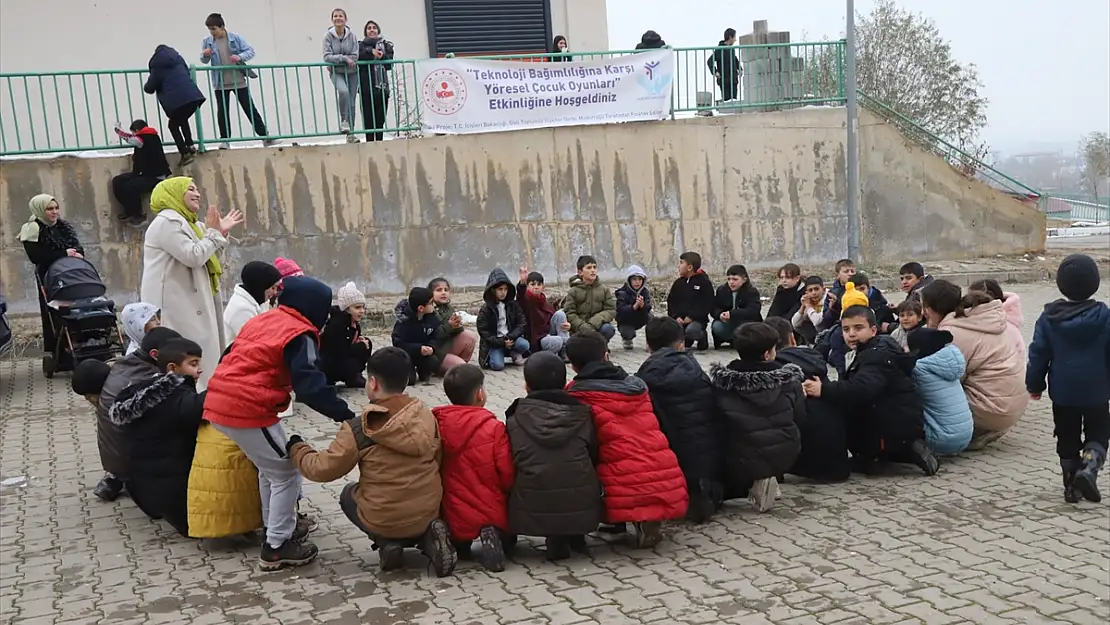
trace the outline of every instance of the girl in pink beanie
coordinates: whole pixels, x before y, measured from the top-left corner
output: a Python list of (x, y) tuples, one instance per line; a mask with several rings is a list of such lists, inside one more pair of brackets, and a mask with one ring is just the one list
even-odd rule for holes
[(281, 257), (277, 257), (274, 262), (274, 266), (279, 270), (283, 278), (297, 276), (303, 276), (305, 275), (303, 271), (296, 262), (291, 259)]

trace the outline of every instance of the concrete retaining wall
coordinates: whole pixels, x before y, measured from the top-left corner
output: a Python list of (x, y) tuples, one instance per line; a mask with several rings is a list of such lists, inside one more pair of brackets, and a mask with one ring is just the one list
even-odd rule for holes
[[(776, 113), (390, 141), (376, 144), (231, 150), (204, 154), (189, 168), (209, 203), (243, 209), (247, 218), (225, 260), (225, 286), (231, 286), (245, 261), (286, 256), (296, 259), (308, 273), (335, 285), (353, 279), (368, 293), (398, 293), (443, 274), (460, 286), (482, 285), (490, 268), (500, 265), (512, 275), (521, 263), (539, 269), (551, 280), (566, 281), (579, 254), (594, 253), (606, 280), (623, 278), (623, 267), (637, 262), (654, 275), (672, 274), (678, 255), (686, 249), (700, 250), (710, 268), (717, 271), (736, 261), (758, 269), (791, 261), (823, 271), (846, 251), (844, 109), (809, 108)], [(861, 121), (864, 263), (1022, 252), (1044, 249), (1045, 216), (977, 182), (965, 179), (938, 159), (903, 141), (894, 129), (869, 116)], [(0, 281), (13, 313), (35, 310), (33, 276), (17, 236), (30, 197), (45, 190), (59, 197), (64, 218), (75, 222), (89, 257), (105, 277), (111, 296), (122, 303), (136, 299), (141, 267), (141, 230), (118, 225), (109, 179), (130, 166), (127, 157), (61, 158), (4, 162), (0, 169)]]

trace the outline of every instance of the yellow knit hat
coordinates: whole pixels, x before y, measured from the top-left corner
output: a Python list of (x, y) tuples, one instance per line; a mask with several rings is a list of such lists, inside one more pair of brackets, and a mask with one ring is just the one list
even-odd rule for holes
[(852, 306), (869, 306), (869, 300), (867, 295), (862, 292), (857, 290), (854, 282), (847, 282), (845, 291), (841, 299), (841, 308), (842, 312)]

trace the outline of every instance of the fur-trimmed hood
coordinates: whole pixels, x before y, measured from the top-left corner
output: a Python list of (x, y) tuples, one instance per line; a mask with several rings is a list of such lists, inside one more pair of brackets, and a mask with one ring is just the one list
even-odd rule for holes
[(137, 383), (124, 389), (108, 411), (108, 419), (117, 426), (125, 426), (135, 421), (152, 409), (168, 399), (184, 384), (191, 384), (195, 389), (195, 379), (168, 372), (159, 375), (149, 380)]
[(726, 367), (718, 363), (711, 364), (710, 375), (715, 387), (722, 390), (743, 393), (751, 393), (759, 391), (778, 389), (792, 382), (801, 383), (804, 379), (804, 373), (800, 367), (792, 363), (788, 363), (779, 367), (777, 363), (772, 362), (768, 364), (750, 365), (736, 359)]

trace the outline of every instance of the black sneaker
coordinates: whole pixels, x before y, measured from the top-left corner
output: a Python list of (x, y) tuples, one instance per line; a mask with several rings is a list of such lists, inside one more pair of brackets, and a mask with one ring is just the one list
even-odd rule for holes
[(913, 442), (910, 448), (911, 458), (914, 463), (922, 469), (926, 476), (933, 476), (939, 471), (939, 463), (933, 452), (923, 440), (918, 439)]
[(1079, 463), (1079, 468), (1075, 475), (1073, 483), (1074, 489), (1087, 500), (1096, 503), (1101, 502), (1101, 496), (1097, 484), (1097, 476), (1104, 460), (1098, 451), (1089, 448), (1083, 450)]
[(1061, 465), (1062, 477), (1064, 489), (1064, 501), (1071, 504), (1078, 503), (1080, 498), (1075, 488), (1075, 476), (1081, 461), (1066, 459), (1061, 459)]
[(379, 571), (386, 572), (400, 570), (403, 566), (404, 545), (396, 542), (384, 542), (376, 546), (379, 556)]
[(662, 540), (661, 522), (649, 522), (635, 523), (636, 535), (636, 548), (650, 548), (659, 544)]
[[(312, 531), (317, 527), (315, 521), (302, 521), (299, 517), (292, 535), (289, 540), (296, 542), (302, 542), (308, 535)], [(261, 541), (265, 546), (267, 535), (267, 527), (261, 528)]]
[(96, 486), (93, 492), (95, 496), (104, 501), (109, 502), (116, 500), (122, 491), (124, 486), (122, 481), (107, 473)]
[(279, 547), (275, 549), (267, 543), (263, 543), (259, 564), (261, 571), (275, 571), (285, 567), (294, 567), (310, 563), (318, 556), (318, 548), (310, 542), (298, 542), (291, 539), (286, 541)]
[(493, 572), (500, 572), (504, 571), (505, 565), (505, 556), (499, 532), (495, 527), (490, 526), (486, 526), (481, 529), (479, 537), (482, 545), (482, 552), (481, 561), (486, 570)]
[(633, 341), (632, 339), (623, 339), (622, 341), (623, 345), (623, 349), (627, 350), (631, 350), (634, 348)]
[(446, 577), (452, 573), (457, 562), (457, 554), (450, 540), (449, 530), (446, 524), (440, 519), (435, 519), (430, 524), (421, 539), (421, 550), (429, 560), (437, 577)]
[(297, 512), (297, 523), (294, 536), (303, 532), (303, 536), (306, 536), (317, 529), (318, 523), (314, 518), (304, 513)]
[(588, 554), (588, 549), (585, 535), (574, 535), (566, 538), (566, 543), (572, 551), (581, 554)]
[(552, 562), (569, 559), (571, 555), (570, 550), (570, 545), (565, 537), (548, 537), (545, 539), (546, 555), (546, 559)]

